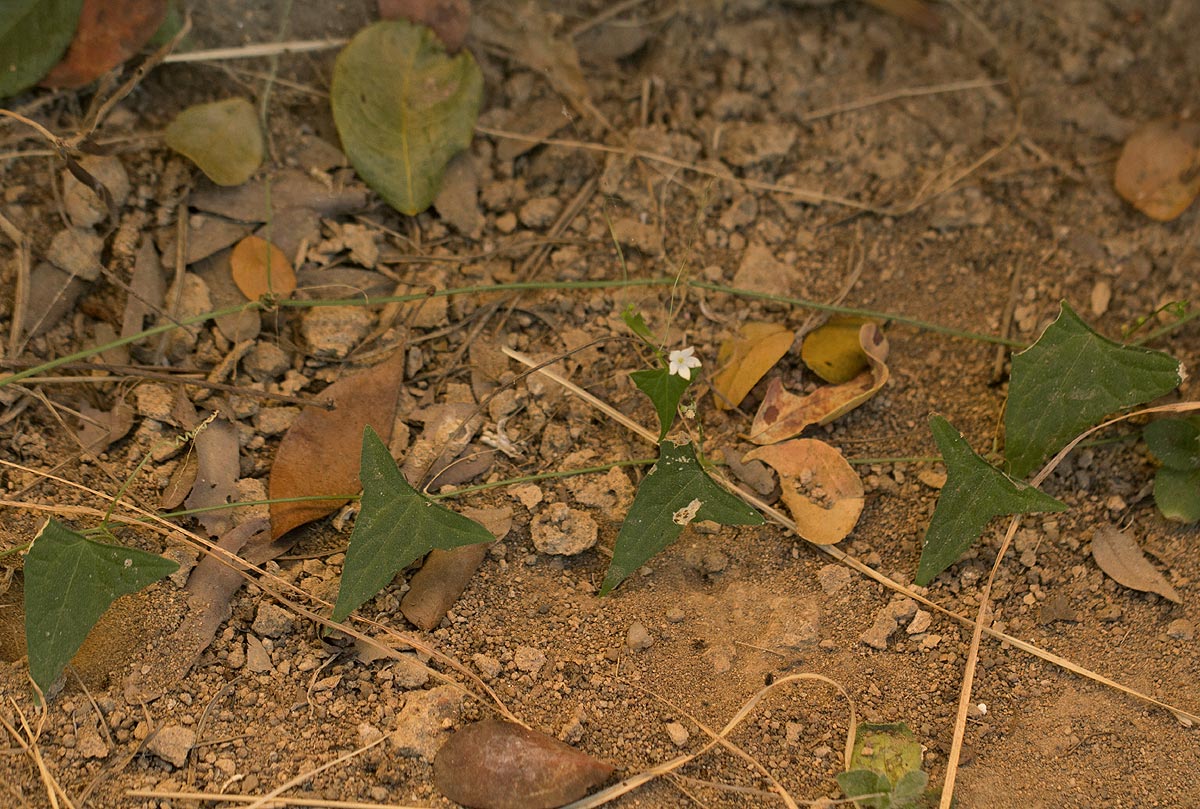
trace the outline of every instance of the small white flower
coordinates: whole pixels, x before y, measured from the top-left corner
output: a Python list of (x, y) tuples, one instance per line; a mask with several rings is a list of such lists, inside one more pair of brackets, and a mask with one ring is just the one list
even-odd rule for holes
[(696, 357), (694, 347), (689, 346), (679, 350), (671, 351), (668, 358), (669, 362), (669, 373), (690, 381), (693, 368), (699, 368), (702, 364), (700, 359)]

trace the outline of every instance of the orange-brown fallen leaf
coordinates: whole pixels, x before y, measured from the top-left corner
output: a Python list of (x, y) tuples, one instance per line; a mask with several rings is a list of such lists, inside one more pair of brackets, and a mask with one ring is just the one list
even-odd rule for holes
[(1116, 167), (1114, 185), (1119, 195), (1150, 218), (1167, 222), (1180, 216), (1200, 193), (1200, 122), (1163, 119), (1147, 123), (1130, 136), (1124, 146)]
[(824, 425), (866, 402), (885, 385), (890, 375), (885, 362), (888, 352), (887, 338), (875, 323), (866, 323), (859, 328), (859, 339), (861, 348), (870, 368), (844, 384), (821, 388), (806, 396), (798, 396), (785, 390), (777, 378), (772, 380), (752, 424), (749, 439), (758, 444), (771, 444), (797, 435), (812, 424)]
[(296, 527), (327, 515), (348, 501), (346, 496), (361, 491), (359, 468), (364, 429), (369, 424), (386, 443), (392, 435), (396, 409), (404, 371), (405, 351), (399, 350), (380, 364), (331, 384), (319, 398), (334, 404), (332, 411), (310, 406), (297, 417), (280, 443), (269, 477), (268, 492), (271, 499), (337, 495), (342, 497), (309, 501), (272, 503), (270, 507), (272, 538), (277, 539)]
[(738, 336), (723, 343), (718, 354), (718, 372), (713, 379), (712, 388), (718, 409), (730, 409), (738, 406), (753, 387), (789, 350), (794, 340), (794, 332), (779, 324), (762, 322), (749, 322), (743, 325)]
[(864, 504), (864, 489), (859, 476), (836, 448), (815, 439), (796, 439), (782, 443), (755, 449), (745, 455), (743, 461), (760, 460), (774, 468), (780, 476), (781, 497), (797, 525), (797, 530), (801, 537), (816, 544), (833, 544), (839, 542), (853, 530), (861, 514)]
[(236, 244), (230, 256), (230, 262), (232, 278), (240, 291), (250, 300), (256, 300), (267, 294), (286, 298), (295, 290), (297, 283), (295, 273), (286, 255), (275, 245), (257, 236), (250, 235), (244, 238)]
[(162, 25), (167, 13), (168, 0), (84, 0), (78, 24), (73, 38), (64, 57), (41, 81), (42, 86), (56, 88), (77, 88), (89, 83), (137, 53)]

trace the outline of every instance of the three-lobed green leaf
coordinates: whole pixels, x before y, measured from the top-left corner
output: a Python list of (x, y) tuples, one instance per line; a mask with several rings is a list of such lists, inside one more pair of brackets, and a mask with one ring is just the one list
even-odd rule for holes
[(1057, 512), (1066, 510), (1066, 505), (1022, 482), (1016, 480), (989, 464), (972, 450), (960, 433), (943, 417), (935, 415), (930, 420), (930, 426), (947, 468), (947, 478), (925, 536), (922, 552), (915, 580), (918, 585), (926, 585), (937, 575), (956, 561), (980, 535), (989, 521), (997, 516), (1038, 512)]
[(713, 481), (703, 469), (690, 442), (678, 446), (669, 440), (660, 444), (660, 458), (640, 486), (619, 533), (611, 562), (600, 590), (603, 597), (639, 567), (678, 538), (683, 529), (694, 520), (708, 520), (727, 525), (756, 525), (765, 522), (758, 512)]
[(1175, 389), (1181, 382), (1180, 363), (1165, 353), (1119, 344), (1094, 332), (1064, 301), (1058, 318), (1048, 326), (1035, 344), (1014, 356), (1005, 419), (1005, 455), (1008, 473), (1017, 478), (1024, 478), (1052, 453), (1062, 448), (1074, 437), (1111, 414), (1150, 401)]
[(24, 584), (25, 632), (31, 676), (39, 688), (46, 692), (79, 648), (92, 628), (109, 606), (120, 597), (136, 591), (178, 570), (178, 563), (147, 552), (94, 541), (50, 518), (35, 538), (24, 560)]
[(399, 212), (412, 216), (428, 208), (439, 190), (444, 170), (450, 159), (470, 145), (482, 97), (482, 74), (470, 53), (464, 50), (451, 58), (430, 29), (403, 21), (381, 21), (361, 30), (338, 56), (330, 89), (333, 116), (347, 156), (364, 181)]
[(412, 488), (397, 467), (386, 446), (371, 427), (364, 429), (361, 457), (360, 477), (364, 488), (360, 513), (353, 529), (345, 561), (339, 592), (332, 616), (334, 621), (340, 621), (379, 592), (406, 566), (436, 548), (445, 550), (494, 540), (492, 534), (480, 524), (441, 506)]

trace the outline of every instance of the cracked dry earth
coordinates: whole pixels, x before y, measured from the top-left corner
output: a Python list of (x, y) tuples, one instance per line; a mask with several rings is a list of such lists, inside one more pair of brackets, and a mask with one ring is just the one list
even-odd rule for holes
[[(759, 291), (891, 312), (957, 329), (1000, 334), (1030, 343), (1066, 299), (1109, 337), (1168, 300), (1200, 299), (1197, 209), (1166, 225), (1145, 219), (1115, 196), (1110, 178), (1120, 144), (1138, 122), (1195, 110), (1200, 7), (1190, 0), (937, 5), (945, 30), (932, 35), (861, 2), (648, 2), (596, 23), (605, 3), (571, 1), (510, 9), (507, 3), (475, 3), (472, 38), (487, 84), (480, 132), (435, 209), (411, 219), (392, 212), (345, 168), (326, 103), (331, 53), (283, 57), (270, 97), (276, 237), (298, 264), (302, 296), (343, 297), (510, 282), (684, 276)], [(776, 527), (692, 529), (604, 600), (595, 594), (641, 469), (619, 470), (522, 484), (456, 498), (454, 508), (495, 509), (511, 523), (447, 616), (427, 634), (411, 628), (399, 608), (409, 577), (403, 574), (361, 612), (466, 664), (524, 721), (632, 774), (697, 747), (768, 680), (813, 671), (843, 685), (866, 720), (907, 723), (923, 743), (932, 784), (943, 779), (970, 631), (905, 601)], [(129, 796), (130, 790), (264, 792), (389, 733), (389, 741), (299, 783), (292, 798), (448, 807), (433, 785), (430, 758), (450, 731), (491, 711), (432, 675), (422, 654), (383, 658), (321, 639), (313, 623), (252, 585), (239, 590), (215, 639), (187, 673), (163, 667), (186, 609), (178, 576), (118, 602), (92, 634), (50, 707), (36, 744), (45, 765), (80, 807), (197, 807), (196, 801)], [(164, 363), (239, 387), (187, 403), (199, 415), (218, 410), (234, 429), (239, 499), (261, 496), (280, 436), (298, 411), (261, 392), (312, 398), (326, 385), (403, 347), (405, 365), (394, 451), (402, 461), (427, 435), (427, 414), (449, 403), (477, 403), (522, 370), (498, 352), (503, 345), (545, 358), (625, 331), (618, 313), (631, 302), (672, 345), (692, 344), (711, 371), (719, 345), (749, 319), (811, 327), (809, 310), (710, 292), (644, 288), (459, 295), (411, 307), (284, 310), (206, 324), (104, 356), (107, 363)], [(242, 200), (214, 188), (152, 136), (184, 105), (263, 90), (264, 61), (160, 66), (115, 112), (98, 136), (121, 139), (107, 168), (129, 180), (119, 230), (104, 243), (76, 209), (55, 165), (40, 157), (3, 160), (4, 215), (32, 236), (34, 285), (23, 321), (12, 328), (16, 248), (1, 243), (3, 333), (18, 335), (5, 358), (32, 363), (108, 342), (128, 321), (157, 322), (137, 301), (156, 288), (159, 308), (214, 308), (231, 302), (220, 251), (264, 222), (260, 183)], [(1070, 457), (1043, 487), (1072, 510), (1025, 519), (996, 583), (996, 624), (1006, 632), (1187, 711), (1200, 709), (1200, 535), (1160, 518), (1147, 491), (1153, 464), (1138, 441), (1095, 445)], [(956, 795), (959, 807), (1182, 807), (1199, 805), (1200, 738), (1173, 716), (1003, 644), (984, 641)], [(944, 413), (978, 450), (990, 448), (1003, 401), (1005, 367), (993, 345), (891, 324), (891, 381), (878, 397), (815, 434), (861, 463), (867, 507), (843, 550), (897, 581), (911, 581), (943, 469), (936, 463), (887, 460), (934, 455), (926, 418)], [(96, 371), (89, 384), (46, 381), (5, 390), (0, 442), (6, 459), (112, 494), (148, 450), (181, 431), (179, 383)], [(495, 396), (453, 482), (463, 485), (647, 457), (648, 445), (551, 381), (529, 375)], [(848, 710), (834, 688), (816, 683), (774, 691), (730, 736), (800, 800), (835, 798)], [(712, 753), (615, 801), (617, 806), (778, 806), (766, 780), (740, 758)], [(316, 597), (334, 594), (349, 532), (347, 519), (304, 526), (268, 570)], [(647, 426), (655, 416), (625, 374), (645, 365), (629, 341), (593, 345), (558, 367), (575, 382)], [(1182, 596), (1179, 605), (1116, 585), (1091, 560), (1093, 532), (1126, 525)], [(35, 715), (23, 660), (20, 559), (6, 556), (0, 610), (0, 716)], [(598, 124), (509, 46), (523, 20), (575, 45)], [(275, 38), (284, 3), (212, 1), (195, 8), (197, 49)], [(938, 605), (970, 617), (999, 540), (998, 526), (924, 592)], [(373, 3), (291, 3), (290, 38), (346, 37), (373, 18)], [(50, 806), (37, 768), (10, 737), (0, 744), (0, 805)], [(761, 387), (739, 411), (720, 411), (702, 394), (698, 416), (708, 448), (739, 458)], [(56, 508), (105, 504), (62, 484), (6, 466), (6, 498)], [(127, 497), (156, 507), (186, 455), (156, 450)], [(124, 402), (132, 419), (124, 436), (81, 453), (79, 410), (96, 418)], [(188, 561), (197, 551), (181, 539), (120, 527), (121, 541)], [(6, 506), (0, 548), (28, 542), (45, 513)], [(671, 161), (505, 139), (497, 130), (638, 149)], [(63, 95), (35, 111), (50, 128), (70, 132), (87, 100)], [(1154, 343), (1194, 369), (1200, 338), (1194, 323)], [(160, 675), (162, 695), (140, 702), (124, 687), (129, 675)], [(812, 385), (794, 351), (774, 370), (793, 391)], [(6, 125), (4, 152), (42, 147)], [(176, 277), (180, 219), (188, 236), (187, 264)], [(780, 185), (863, 202), (863, 211)], [(69, 237), (81, 242), (82, 257), (50, 250)]]

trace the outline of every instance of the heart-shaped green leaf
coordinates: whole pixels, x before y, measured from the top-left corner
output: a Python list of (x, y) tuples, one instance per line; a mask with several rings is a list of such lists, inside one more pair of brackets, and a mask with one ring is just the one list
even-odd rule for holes
[(437, 194), (446, 165), (452, 157), (469, 146), (482, 98), (482, 74), (470, 53), (464, 50), (451, 58), (430, 29), (403, 21), (380, 21), (360, 31), (337, 57), (331, 89), (333, 115), (347, 157), (364, 180), (395, 209), (412, 216), (428, 208)]
[(947, 481), (941, 492), (926, 534), (915, 582), (923, 586), (956, 561), (980, 535), (988, 522), (996, 516), (1040, 512), (1059, 512), (1068, 509), (1061, 502), (1022, 482), (1013, 479), (988, 463), (973, 451), (958, 431), (942, 416), (933, 416), (930, 420), (931, 429), (947, 468)]
[(361, 457), (360, 476), (364, 489), (360, 513), (350, 538), (337, 600), (332, 615), (333, 621), (340, 621), (380, 591), (405, 567), (434, 548), (448, 549), (494, 540), (492, 534), (480, 524), (437, 504), (411, 487), (398, 469), (387, 448), (374, 430), (368, 425), (364, 431)]
[(165, 132), (166, 144), (191, 160), (215, 183), (222, 186), (237, 186), (249, 180), (261, 164), (264, 156), (263, 139), (257, 112), (252, 104), (245, 98), (232, 98), (221, 101), (193, 106), (184, 110), (174, 119)]
[(178, 570), (178, 563), (143, 551), (94, 541), (50, 518), (38, 534), (26, 556), (24, 565), (25, 587), (25, 630), (31, 676), (43, 693), (48, 689), (77, 651), (98, 619), (117, 598), (136, 591)]
[(1064, 301), (1058, 318), (1047, 327), (1034, 345), (1013, 357), (1010, 387), (1005, 416), (1005, 455), (1009, 474), (1016, 478), (1024, 478), (1050, 454), (1057, 451), (1082, 431), (1100, 422), (1106, 416), (1149, 401), (1175, 389), (1181, 382), (1180, 363), (1164, 353), (1119, 344), (1094, 332)]
[(661, 444), (659, 460), (641, 484), (617, 538), (612, 559), (599, 593), (605, 595), (645, 562), (676, 540), (685, 526), (696, 520), (709, 520), (725, 525), (755, 525), (763, 523), (763, 518), (751, 507), (713, 481), (702, 468), (690, 443), (678, 446), (669, 440)]
[(16, 0), (0, 4), (0, 98), (13, 95), (31, 86), (44, 76), (60, 59), (74, 35), (82, 8), (82, 0)]

